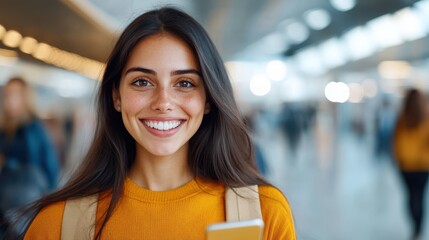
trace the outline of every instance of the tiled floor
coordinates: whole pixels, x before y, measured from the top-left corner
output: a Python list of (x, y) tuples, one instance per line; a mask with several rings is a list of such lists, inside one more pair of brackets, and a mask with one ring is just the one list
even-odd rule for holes
[[(370, 137), (360, 139), (351, 133), (341, 133), (336, 136), (310, 133), (301, 138), (296, 154), (292, 155), (287, 142), (279, 131), (273, 131), (262, 136), (258, 135), (257, 141), (261, 146), (270, 171), (267, 176), (269, 180), (282, 189), (288, 198), (294, 212), (297, 233), (300, 240), (409, 240), (410, 227), (405, 205), (405, 199), (401, 180), (393, 162), (386, 158), (381, 159), (374, 156)], [(429, 239), (429, 204), (426, 209), (423, 239)], [(425, 202), (429, 203), (429, 190)]]

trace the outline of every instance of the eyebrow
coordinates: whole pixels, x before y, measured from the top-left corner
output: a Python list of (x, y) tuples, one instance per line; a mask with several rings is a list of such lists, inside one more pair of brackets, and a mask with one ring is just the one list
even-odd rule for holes
[(127, 69), (127, 71), (125, 73), (126, 76), (128, 73), (135, 72), (141, 72), (153, 75), (156, 75), (156, 72), (152, 70), (140, 67), (134, 67)]
[[(129, 68), (125, 73), (125, 75), (131, 72), (141, 72), (157, 76), (157, 73), (153, 70), (141, 67), (131, 67), (133, 68)], [(171, 76), (175, 75), (194, 74), (200, 76), (201, 76), (201, 74), (198, 70), (192, 69), (186, 69), (182, 70), (176, 70), (171, 72), (170, 74)]]
[(187, 69), (183, 70), (176, 70), (171, 72), (171, 75), (179, 75), (190, 74), (194, 74), (200, 76), (201, 76), (201, 73), (198, 71), (194, 69)]

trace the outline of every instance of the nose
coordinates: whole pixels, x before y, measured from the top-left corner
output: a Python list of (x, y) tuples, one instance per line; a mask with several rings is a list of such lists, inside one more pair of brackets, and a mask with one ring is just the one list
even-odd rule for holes
[(155, 93), (151, 106), (153, 110), (164, 113), (165, 112), (169, 112), (169, 111), (173, 110), (173, 106), (171, 93), (167, 90), (169, 89), (165, 87), (161, 88), (159, 88)]

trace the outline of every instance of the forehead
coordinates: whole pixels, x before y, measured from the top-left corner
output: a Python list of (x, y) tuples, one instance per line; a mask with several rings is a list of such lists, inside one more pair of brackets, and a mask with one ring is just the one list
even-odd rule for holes
[(12, 81), (8, 83), (4, 86), (4, 88), (5, 90), (10, 91), (20, 91), (24, 89), (24, 88), (23, 84), (17, 81)]
[(138, 43), (131, 52), (124, 70), (130, 67), (142, 66), (148, 68), (156, 70), (157, 69), (172, 69), (172, 70), (193, 68), (199, 70), (199, 65), (198, 60), (194, 52), (186, 42), (180, 38), (170, 33), (160, 33), (145, 38), (139, 41)]

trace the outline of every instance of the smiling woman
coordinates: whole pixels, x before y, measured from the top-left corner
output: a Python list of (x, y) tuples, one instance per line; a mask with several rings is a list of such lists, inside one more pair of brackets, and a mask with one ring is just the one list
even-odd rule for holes
[[(232, 88), (221, 58), (204, 29), (190, 16), (174, 8), (163, 8), (142, 14), (128, 26), (119, 39), (107, 64), (98, 97), (99, 118), (94, 141), (80, 169), (64, 188), (40, 200), (27, 209), (32, 220), (23, 234), (26, 239), (82, 239), (205, 239), (205, 228), (211, 224), (233, 219), (234, 212), (226, 202), (230, 198), (229, 192), (236, 192), (237, 206), (240, 210), (238, 217), (260, 216), (265, 224), (263, 239), (296, 239), (291, 210), (283, 194), (264, 180), (256, 169), (252, 144), (234, 99)], [(87, 226), (72, 205), (77, 204), (94, 211)], [(70, 220), (78, 225), (70, 227)]]
[[(199, 64), (191, 49), (183, 40), (168, 33), (161, 33), (149, 37), (140, 41), (133, 50), (125, 67), (125, 73), (122, 77), (119, 89), (114, 91), (113, 96), (116, 108), (121, 112), (123, 121), (127, 130), (136, 141), (136, 156), (137, 162), (130, 168), (130, 176), (138, 185), (150, 189), (160, 191), (179, 187), (194, 178), (187, 163), (189, 144), (190, 139), (196, 132), (201, 124), (204, 114), (209, 112), (209, 105), (206, 101), (205, 90), (199, 72)], [(175, 171), (166, 171), (162, 169), (169, 165)], [(150, 175), (154, 176), (151, 178), (144, 178)], [(166, 176), (170, 180), (165, 182)]]

